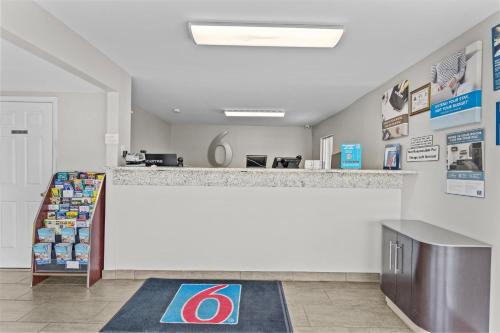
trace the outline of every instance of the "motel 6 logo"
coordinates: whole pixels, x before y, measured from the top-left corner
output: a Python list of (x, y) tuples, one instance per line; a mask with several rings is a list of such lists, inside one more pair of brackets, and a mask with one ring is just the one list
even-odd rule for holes
[(227, 324), (234, 325), (238, 323), (241, 288), (241, 284), (182, 284), (167, 308), (160, 321), (161, 323), (180, 324)]

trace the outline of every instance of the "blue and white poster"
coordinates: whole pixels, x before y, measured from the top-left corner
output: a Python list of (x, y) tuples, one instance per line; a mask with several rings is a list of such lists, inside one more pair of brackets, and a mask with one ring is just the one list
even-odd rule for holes
[(452, 194), (484, 198), (484, 129), (479, 128), (471, 130), (447, 134), (447, 193)]
[(341, 169), (361, 169), (362, 157), (362, 148), (361, 144), (341, 144)]
[(430, 114), (431, 122), (431, 127), (435, 130), (453, 127), (471, 123), (476, 123), (481, 121), (481, 88), (482, 54), (482, 41), (477, 41), (464, 48), (442, 59), (439, 63), (435, 64), (431, 67), (431, 110)]
[(492, 28), (492, 43), (493, 75), (493, 84), (494, 90), (500, 89), (500, 24), (499, 24)]

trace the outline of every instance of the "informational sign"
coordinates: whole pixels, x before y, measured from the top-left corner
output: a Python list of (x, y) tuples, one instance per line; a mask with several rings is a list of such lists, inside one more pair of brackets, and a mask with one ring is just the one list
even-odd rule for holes
[(362, 155), (362, 148), (360, 144), (341, 144), (341, 169), (361, 169)]
[(485, 197), (484, 188), (484, 130), (480, 128), (461, 132), (447, 134), (447, 193), (481, 198)]
[(426, 135), (428, 136), (423, 136), (411, 138), (410, 141), (410, 146), (411, 148), (422, 147), (432, 146), (433, 144), (433, 135)]
[(383, 140), (388, 140), (399, 137), (408, 135), (409, 111), (408, 105), (409, 89), (409, 80), (404, 80), (385, 92), (381, 99), (382, 119), (382, 136)]
[(436, 146), (421, 147), (413, 148), (409, 148), (407, 151), (407, 162), (417, 162), (434, 161), (438, 161), (439, 159), (439, 145), (434, 145)]
[(431, 126), (434, 130), (458, 126), (481, 121), (481, 83), (482, 61), (482, 41), (477, 41), (464, 48), (444, 58), (438, 63), (434, 64), (431, 68), (431, 109), (430, 114), (431, 122)]
[(496, 90), (500, 89), (500, 24), (499, 24), (492, 28), (492, 38), (493, 68), (493, 84), (494, 90)]
[(399, 144), (390, 144), (385, 146), (384, 156), (384, 160), (383, 169), (392, 170), (400, 170), (401, 168), (401, 157), (400, 159), (401, 151), (401, 145)]

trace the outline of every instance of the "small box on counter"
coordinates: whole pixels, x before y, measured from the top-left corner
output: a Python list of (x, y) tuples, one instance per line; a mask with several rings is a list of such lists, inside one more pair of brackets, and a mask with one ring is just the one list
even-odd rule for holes
[(33, 245), (33, 251), (36, 264), (40, 265), (49, 264), (51, 263), (52, 248), (52, 244), (50, 243), (37, 243)]

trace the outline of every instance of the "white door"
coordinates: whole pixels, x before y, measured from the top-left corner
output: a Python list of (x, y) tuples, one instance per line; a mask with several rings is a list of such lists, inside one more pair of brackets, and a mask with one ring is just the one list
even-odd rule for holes
[(31, 254), (32, 226), (41, 202), (41, 193), (45, 191), (51, 178), (53, 165), (52, 132), (53, 103), (41, 102), (18, 102), (0, 101), (0, 267), (19, 268), (31, 267)]

